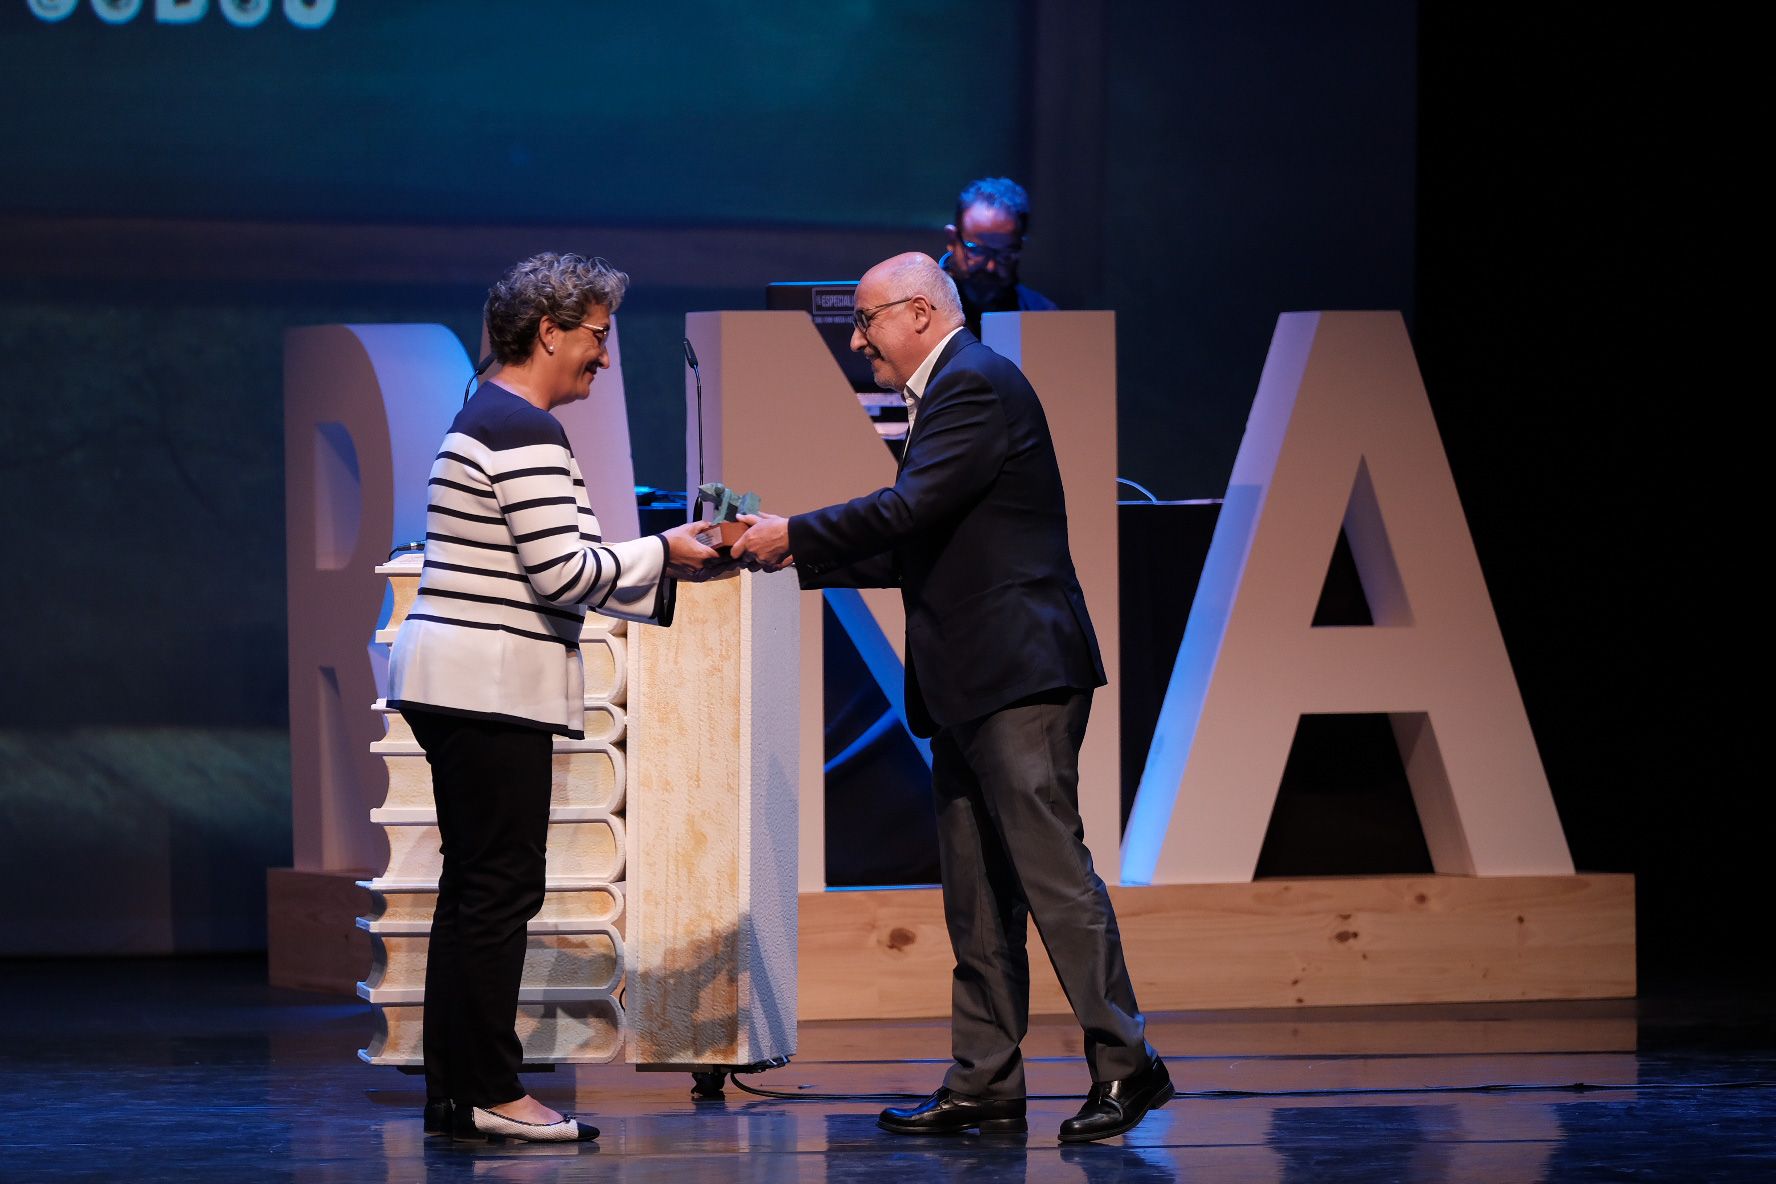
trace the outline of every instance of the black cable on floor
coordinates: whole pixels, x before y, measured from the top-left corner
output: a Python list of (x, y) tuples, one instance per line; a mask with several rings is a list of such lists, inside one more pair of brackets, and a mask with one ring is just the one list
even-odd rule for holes
[[(1284, 1098), (1560, 1092), (1565, 1093), (1626, 1092), (1776, 1088), (1776, 1081), (1766, 1080), (1716, 1082), (1627, 1084), (1574, 1082), (1557, 1085), (1502, 1083), (1471, 1086), (1365, 1087), (1289, 1090), (1223, 1090), (1177, 1091), (1175, 1100), (1224, 1100), (1266, 1098)], [(738, 1072), (729, 1075), (735, 1087), (754, 1096), (786, 1101), (858, 1101), (862, 1102), (923, 1100), (929, 1094), (893, 1093), (823, 1093), (775, 1090), (747, 1083)], [(1027, 1101), (1081, 1101), (1084, 1095), (1027, 1095)]]

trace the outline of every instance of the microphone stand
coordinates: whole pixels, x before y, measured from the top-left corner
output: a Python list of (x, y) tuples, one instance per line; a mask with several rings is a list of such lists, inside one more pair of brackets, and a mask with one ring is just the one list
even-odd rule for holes
[(698, 489), (688, 499), (688, 521), (697, 521), (702, 498), (701, 486), (705, 484), (702, 395), (700, 368), (697, 356), (689, 339), (685, 337), (682, 342), (686, 360), (695, 379), (697, 427)]

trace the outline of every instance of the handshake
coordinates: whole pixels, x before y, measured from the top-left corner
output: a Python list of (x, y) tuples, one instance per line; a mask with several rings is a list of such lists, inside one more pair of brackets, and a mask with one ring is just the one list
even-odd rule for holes
[(712, 520), (693, 521), (662, 533), (668, 547), (667, 572), (675, 578), (694, 582), (724, 578), (742, 570), (776, 572), (794, 563), (788, 547), (788, 518), (759, 512), (757, 494), (735, 495), (720, 483), (702, 486), (698, 493), (713, 503)]

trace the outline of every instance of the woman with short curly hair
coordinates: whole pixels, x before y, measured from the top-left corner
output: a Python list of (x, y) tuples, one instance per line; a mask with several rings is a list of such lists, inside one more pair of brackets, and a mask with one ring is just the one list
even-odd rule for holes
[(408, 720), (430, 766), (443, 858), (428, 954), (423, 1019), (427, 1129), (466, 1137), (568, 1142), (596, 1138), (597, 1128), (558, 1113), (529, 1096), (518, 1080), (523, 1051), (514, 1028), (528, 922), (543, 905), (553, 735), (583, 738), (583, 671), (578, 646), (586, 610), (667, 626), (673, 615), (675, 580), (713, 575), (716, 553), (696, 540), (701, 522), (623, 543), (604, 541), (569, 441), (550, 409), (589, 396), (599, 370), (607, 365), (606, 340), (629, 278), (602, 260), (551, 252), (519, 262), (490, 290), (485, 311), (496, 368), (456, 416), (431, 471), (423, 574), (418, 593), (391, 649), (388, 700)]

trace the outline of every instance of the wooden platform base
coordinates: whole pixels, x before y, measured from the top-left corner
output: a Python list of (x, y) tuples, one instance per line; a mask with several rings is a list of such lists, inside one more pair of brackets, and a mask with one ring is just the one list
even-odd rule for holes
[[(1336, 878), (1112, 889), (1137, 996), (1147, 1012), (1255, 1008), (1630, 998), (1636, 993), (1633, 876), (1578, 875), (1569, 877), (1404, 877)], [(799, 1019), (808, 1020), (942, 1017), (948, 1014), (952, 959), (936, 889), (806, 893), (799, 898)], [(270, 870), (268, 877), (271, 984), (351, 997), (370, 966), (369, 938), (354, 925), (369, 909), (368, 896), (354, 883), (365, 873)], [(1032, 1012), (1039, 1015), (1065, 1014), (1065, 1001), (1032, 928)]]
[[(1633, 877), (1613, 874), (1542, 877), (1415, 876), (1270, 880), (1244, 884), (1184, 885), (1111, 889), (1140, 1006), (1147, 1012), (1282, 1007), (1628, 998), (1636, 993)], [(800, 899), (800, 1019), (805, 1020), (942, 1016), (948, 1014), (952, 960), (937, 889), (805, 893)], [(1061, 1014), (1069, 1009), (1031, 927), (1032, 1013)]]
[(267, 871), (268, 946), (269, 982), (274, 986), (356, 998), (356, 986), (371, 970), (371, 936), (358, 928), (355, 919), (370, 912), (370, 894), (356, 883), (372, 875), (366, 871), (307, 871), (276, 867)]
[[(1367, 1056), (1568, 1054), (1634, 1051), (1638, 1047), (1637, 1000), (1570, 1000), (1509, 1003), (1266, 1009), (1146, 1013), (1148, 1038), (1167, 1058), (1308, 1057)], [(868, 1062), (890, 1055), (904, 1061), (945, 1061), (951, 1056), (950, 1023), (948, 1017), (923, 1019), (804, 1021), (799, 1025), (797, 1063)], [(1072, 1016), (1034, 1016), (1021, 1050), (1027, 1060), (1078, 1058), (1081, 1050), (1080, 1031)]]

